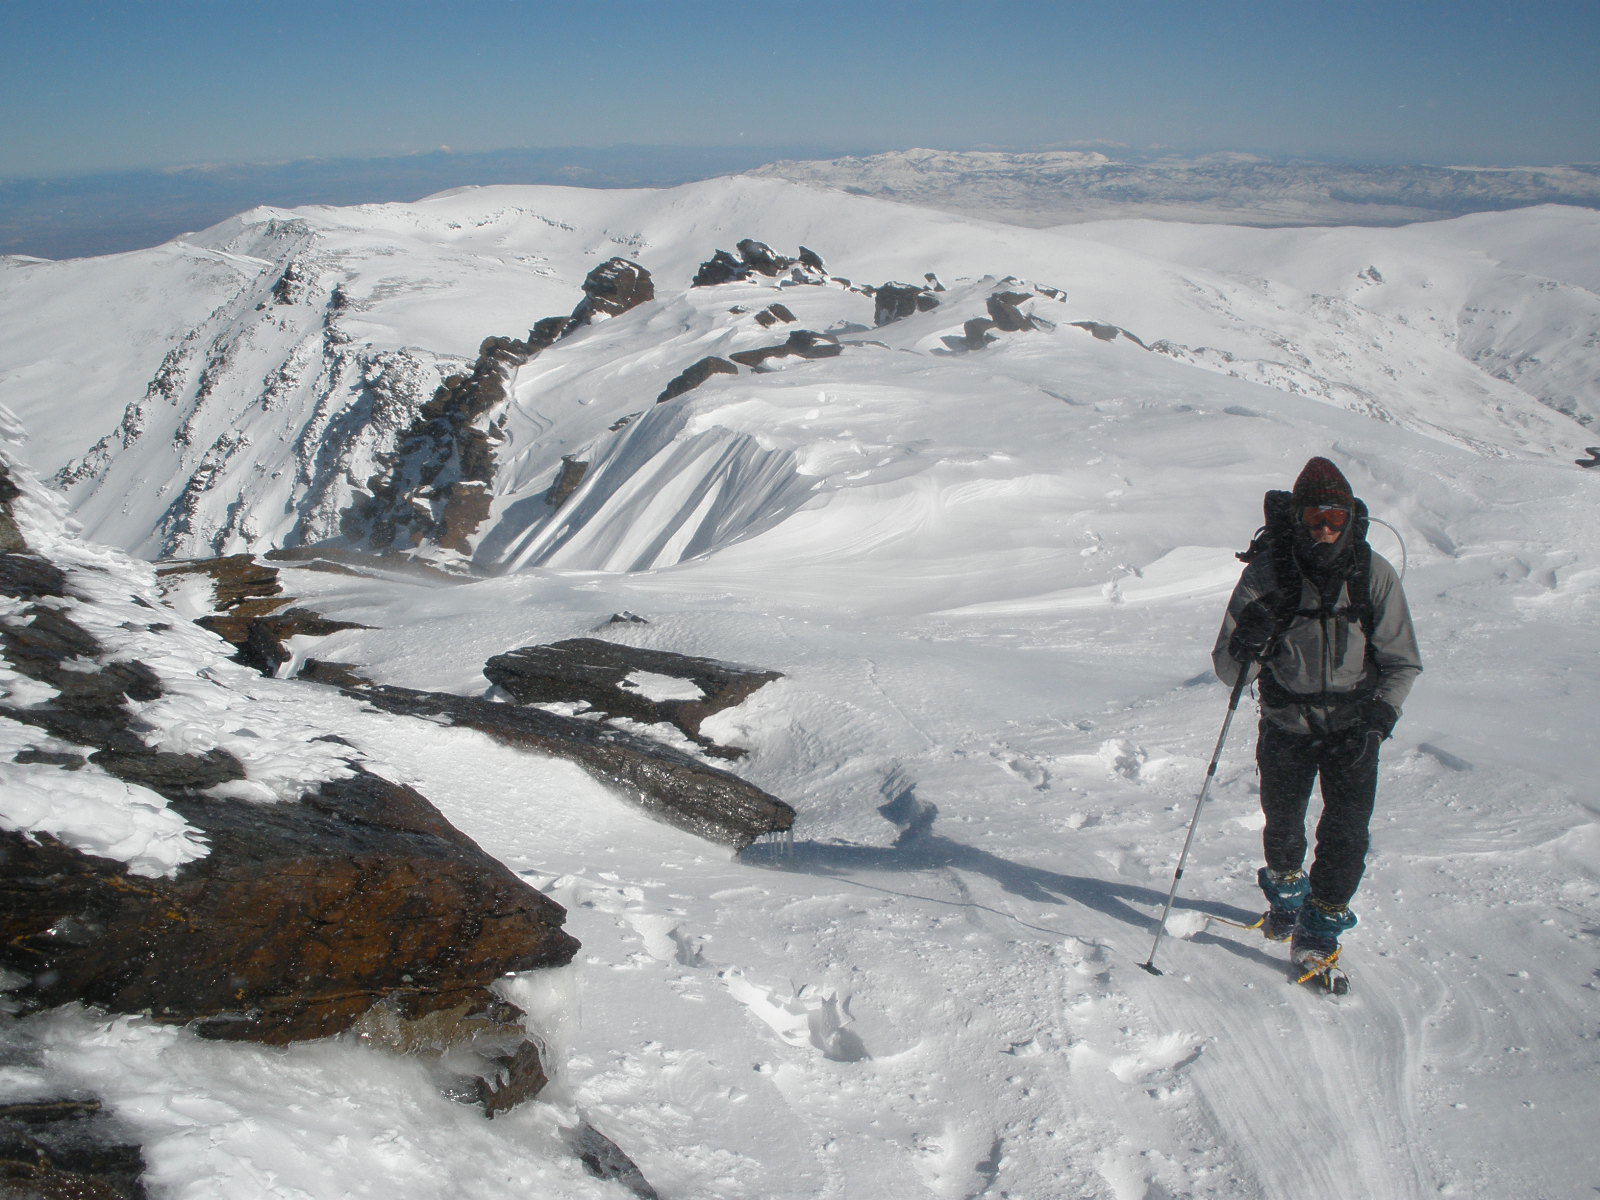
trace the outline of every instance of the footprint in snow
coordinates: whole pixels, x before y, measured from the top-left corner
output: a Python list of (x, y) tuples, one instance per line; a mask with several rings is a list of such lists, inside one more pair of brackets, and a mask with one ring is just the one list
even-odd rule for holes
[(847, 1027), (853, 1020), (849, 1007), (849, 997), (805, 984), (786, 997), (777, 989), (765, 988), (752, 982), (736, 969), (730, 967), (718, 975), (731, 995), (791, 1046), (809, 1046), (833, 1062), (860, 1062), (871, 1057), (860, 1037)]
[(685, 934), (680, 926), (669, 916), (624, 911), (623, 916), (642, 940), (646, 952), (657, 961), (698, 968), (708, 965), (703, 954), (703, 939)]
[(998, 1177), (1004, 1145), (1003, 1140), (976, 1129), (965, 1129), (946, 1126), (939, 1134), (919, 1135), (913, 1141), (913, 1166), (927, 1189), (942, 1197), (961, 1198), (976, 1196), (986, 1191)]
[(1164, 1074), (1181, 1070), (1197, 1060), (1203, 1049), (1203, 1042), (1194, 1036), (1180, 1032), (1173, 1032), (1156, 1038), (1134, 1053), (1111, 1060), (1107, 1068), (1113, 1076), (1125, 1083), (1134, 1084), (1147, 1083)]

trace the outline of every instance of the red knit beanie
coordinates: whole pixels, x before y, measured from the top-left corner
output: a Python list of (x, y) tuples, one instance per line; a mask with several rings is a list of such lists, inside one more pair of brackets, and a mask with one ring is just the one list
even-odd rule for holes
[(1297, 507), (1316, 506), (1335, 506), (1353, 508), (1353, 494), (1350, 484), (1334, 463), (1324, 457), (1313, 457), (1306, 463), (1294, 485), (1293, 492), (1293, 502)]

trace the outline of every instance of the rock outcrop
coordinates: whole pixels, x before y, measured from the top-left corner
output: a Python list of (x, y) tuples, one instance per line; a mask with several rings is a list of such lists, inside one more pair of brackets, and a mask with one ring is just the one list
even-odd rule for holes
[(716, 374), (738, 374), (738, 367), (727, 359), (715, 356), (707, 356), (694, 363), (669, 382), (657, 398), (656, 403), (666, 403), (698, 387)]
[(842, 346), (837, 338), (829, 334), (803, 329), (791, 332), (785, 342), (779, 345), (737, 352), (729, 356), (735, 363), (757, 369), (770, 360), (775, 358), (796, 357), (804, 359), (819, 359), (836, 357), (842, 353)]
[(157, 569), (157, 577), (171, 594), (186, 580), (201, 579), (210, 585), (212, 610), (195, 618), (197, 624), (217, 634), (236, 648), (235, 659), (267, 675), (274, 675), (293, 657), (286, 644), (293, 637), (323, 637), (342, 630), (365, 628), (357, 623), (331, 620), (302, 607), (287, 607), (294, 602), (284, 595), (277, 568), (253, 555), (245, 554), (167, 564)]
[(210, 852), (167, 878), (133, 878), (121, 863), (81, 853), (49, 838), (0, 833), (5, 856), (1, 963), (27, 980), (10, 995), (29, 1011), (72, 1001), (188, 1025), (207, 1036), (278, 1043), (342, 1032), (380, 1001), (394, 1004), (406, 1017), (492, 1001), (489, 985), (506, 973), (569, 962), (578, 944), (561, 930), (562, 910), (449, 826), (417, 792), (359, 769), (289, 803), (265, 805), (204, 794), (218, 772), (201, 762), (190, 775), (175, 754), (160, 776), (124, 770), (111, 756), (90, 754), (90, 761), (156, 791), (209, 844)]
[(657, 742), (600, 723), (492, 701), (351, 680), (347, 671), (308, 661), (302, 676), (338, 685), (347, 694), (388, 712), (437, 719), (478, 730), (504, 744), (574, 761), (596, 777), (617, 787), (622, 794), (657, 819), (712, 841), (741, 849), (763, 835), (791, 829), (795, 815), (792, 807), (742, 779)]
[[(562, 929), (564, 910), (459, 833), (414, 789), (385, 779), (352, 745), (295, 715), (304, 695), (257, 694), (245, 681), (278, 689), (228, 661), (214, 638), (167, 618), (148, 569), (110, 553), (76, 548), (59, 523), (39, 541), (5, 503), (21, 545), (0, 555), (0, 762), (6, 818), (0, 830), (0, 957), (11, 1011), (25, 1014), (72, 1001), (192, 1026), (204, 1036), (280, 1043), (350, 1030), (376, 1007), (412, 1022), (439, 1013), (504, 1012), (491, 989), (506, 973), (568, 963), (578, 946)], [(261, 576), (238, 563), (234, 594), (249, 598), (269, 589)], [(40, 492), (29, 499), (33, 520), (49, 505)]]
[(792, 258), (777, 253), (765, 243), (750, 238), (737, 242), (736, 254), (718, 248), (712, 258), (702, 263), (690, 285), (696, 287), (715, 286), (759, 276), (791, 283), (818, 284), (831, 281), (820, 256), (804, 247), (800, 248), (798, 257)]
[(593, 268), (582, 284), (583, 297), (569, 316), (546, 317), (535, 324), (525, 339), (498, 336), (485, 339), (469, 372), (446, 379), (396, 443), (393, 451), (380, 457), (382, 470), (367, 480), (366, 489), (340, 516), (340, 531), (349, 542), (379, 550), (429, 545), (465, 558), (470, 557), (475, 536), (490, 510), (497, 449), (503, 440), (500, 425), (515, 370), (563, 338), (596, 321), (619, 316), (655, 297), (651, 274), (640, 264), (616, 256)]
[(572, 313), (571, 320), (578, 325), (592, 324), (595, 320), (620, 315), (656, 297), (651, 274), (639, 264), (619, 257), (614, 257), (590, 271), (582, 286), (584, 296)]
[(95, 1098), (56, 1097), (46, 1099), (0, 1104), (0, 1195), (28, 1200), (145, 1200), (148, 1195), (141, 1181), (145, 1168), (142, 1152), (129, 1131), (107, 1113)]
[(998, 329), (1003, 332), (1019, 332), (1032, 331), (1038, 328), (1031, 317), (1021, 311), (1019, 305), (1033, 298), (1033, 292), (1001, 291), (990, 294), (986, 301), (986, 310)]
[(769, 328), (779, 323), (793, 323), (796, 319), (792, 311), (785, 305), (775, 302), (755, 314), (755, 320), (764, 327)]
[(781, 673), (740, 666), (715, 660), (629, 646), (592, 638), (583, 638), (523, 648), (490, 658), (484, 668), (485, 677), (521, 704), (579, 703), (608, 716), (622, 716), (649, 724), (669, 723), (710, 752), (733, 758), (743, 753), (717, 744), (702, 735), (700, 726), (710, 716), (741, 704), (765, 684), (782, 678)]
[(1072, 327), (1087, 331), (1099, 341), (1113, 341), (1120, 337), (1124, 338), (1145, 349), (1151, 349), (1140, 338), (1123, 328), (1102, 322), (1090, 321), (1069, 322)]
[(939, 306), (940, 300), (931, 288), (890, 281), (876, 288), (874, 292), (875, 307), (874, 322), (879, 327), (921, 312), (930, 311)]

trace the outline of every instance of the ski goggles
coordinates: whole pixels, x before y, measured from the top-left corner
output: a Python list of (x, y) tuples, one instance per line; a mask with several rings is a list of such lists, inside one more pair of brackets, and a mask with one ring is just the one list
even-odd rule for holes
[(1305, 525), (1311, 529), (1326, 528), (1341, 531), (1349, 521), (1352, 512), (1347, 508), (1336, 506), (1307, 506), (1302, 511), (1302, 519)]

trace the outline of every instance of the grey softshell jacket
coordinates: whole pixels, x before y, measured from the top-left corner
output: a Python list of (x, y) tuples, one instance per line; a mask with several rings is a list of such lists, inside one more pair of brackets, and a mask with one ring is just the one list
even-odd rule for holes
[[(1398, 576), (1391, 564), (1374, 552), (1371, 557), (1369, 588), (1374, 618), (1371, 657), (1366, 654), (1366, 638), (1360, 622), (1341, 614), (1325, 622), (1317, 616), (1297, 616), (1263, 667), (1285, 691), (1300, 694), (1367, 692), (1390, 703), (1398, 712), (1422, 667), (1412, 622)], [(1235, 628), (1237, 615), (1248, 603), (1276, 591), (1276, 576), (1268, 555), (1248, 564), (1233, 592), (1212, 655), (1216, 675), (1232, 687), (1242, 667), (1226, 650)], [(1325, 733), (1348, 725), (1359, 718), (1353, 706), (1263, 705), (1263, 715), (1277, 725), (1298, 733)], [(1315, 585), (1302, 577), (1300, 609), (1315, 610), (1321, 604)], [(1349, 603), (1348, 585), (1342, 584), (1334, 607), (1342, 608)]]

